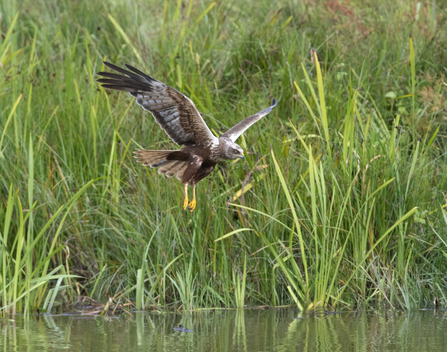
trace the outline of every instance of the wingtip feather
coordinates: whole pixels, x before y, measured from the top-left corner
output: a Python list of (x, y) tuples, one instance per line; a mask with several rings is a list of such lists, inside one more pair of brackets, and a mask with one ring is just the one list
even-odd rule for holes
[(103, 61), (103, 64), (108, 67), (115, 70), (117, 69), (121, 69), (121, 68), (113, 64), (106, 61)]
[(132, 66), (128, 64), (125, 64), (126, 67), (131, 71), (147, 79), (150, 81), (155, 81), (155, 79), (151, 77), (139, 70)]

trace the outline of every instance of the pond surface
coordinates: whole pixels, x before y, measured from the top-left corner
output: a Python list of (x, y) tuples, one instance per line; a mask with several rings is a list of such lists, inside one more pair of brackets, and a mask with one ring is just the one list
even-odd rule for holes
[[(134, 312), (132, 317), (126, 314), (116, 317), (108, 318), (77, 315), (45, 315), (35, 316), (27, 321), (19, 315), (14, 321), (7, 319), (0, 319), (0, 328), (1, 334), (0, 351), (122, 351), (208, 351), (247, 351), (251, 352), (270, 351), (327, 351), (332, 352), (345, 351), (447, 351), (447, 311), (419, 311), (410, 313), (381, 311), (353, 312), (342, 312), (338, 314), (328, 314), (306, 315), (291, 309), (270, 309), (268, 310), (229, 310), (203, 311), (198, 313), (168, 314)], [(193, 332), (183, 332), (173, 328), (180, 324)]]

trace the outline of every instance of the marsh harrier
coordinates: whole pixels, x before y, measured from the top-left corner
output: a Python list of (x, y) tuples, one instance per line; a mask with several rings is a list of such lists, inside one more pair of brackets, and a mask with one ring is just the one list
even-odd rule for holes
[[(253, 124), (272, 111), (277, 102), (273, 98), (272, 106), (244, 119), (218, 138), (214, 136), (206, 124), (192, 101), (177, 90), (158, 81), (129, 65), (126, 70), (110, 63), (104, 62), (106, 66), (122, 74), (106, 72), (99, 72), (98, 75), (105, 77), (97, 80), (105, 88), (128, 92), (132, 96), (136, 98), (136, 102), (146, 110), (151, 112), (156, 121), (171, 139), (180, 146), (185, 146), (178, 150), (135, 150), (135, 158), (144, 166), (159, 167), (158, 173), (171, 177), (176, 176), (185, 186), (185, 197), (183, 208), (188, 209), (192, 212), (196, 206), (195, 185), (212, 172), (219, 161), (226, 159), (244, 158), (243, 149), (234, 141)], [(193, 199), (189, 203), (187, 185), (193, 185)]]

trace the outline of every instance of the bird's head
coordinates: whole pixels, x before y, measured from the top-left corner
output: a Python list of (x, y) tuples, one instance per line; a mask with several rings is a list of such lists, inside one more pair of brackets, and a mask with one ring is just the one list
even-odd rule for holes
[(233, 142), (229, 142), (226, 149), (226, 157), (233, 160), (239, 158), (245, 160), (243, 149), (237, 144)]

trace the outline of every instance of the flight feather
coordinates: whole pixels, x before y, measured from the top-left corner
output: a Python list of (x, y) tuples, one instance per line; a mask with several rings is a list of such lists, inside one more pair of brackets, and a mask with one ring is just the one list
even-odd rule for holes
[(107, 72), (99, 72), (98, 75), (105, 77), (97, 80), (106, 88), (128, 92), (132, 96), (136, 98), (136, 102), (146, 110), (150, 111), (157, 122), (172, 140), (179, 145), (194, 145), (207, 146), (213, 143), (216, 143), (217, 139), (209, 129), (192, 101), (187, 97), (175, 89), (163, 83), (158, 81), (129, 65), (125, 66), (129, 69), (127, 70), (107, 62), (103, 62), (107, 66), (123, 75)]
[(246, 118), (231, 128), (225, 133), (220, 137), (225, 137), (230, 139), (233, 142), (252, 125), (266, 115), (270, 113), (277, 103), (276, 99), (273, 99), (271, 106), (257, 113)]

